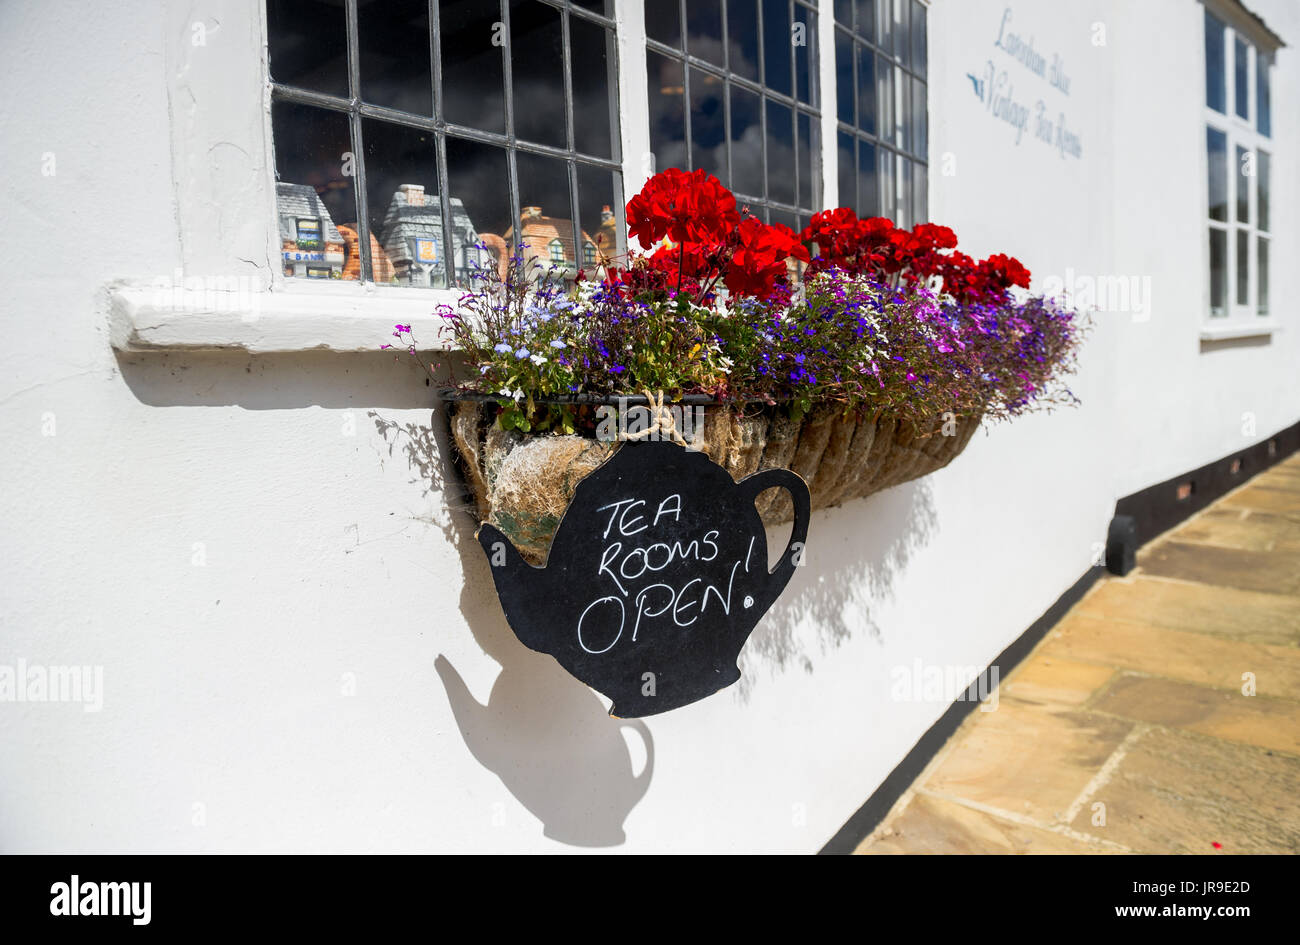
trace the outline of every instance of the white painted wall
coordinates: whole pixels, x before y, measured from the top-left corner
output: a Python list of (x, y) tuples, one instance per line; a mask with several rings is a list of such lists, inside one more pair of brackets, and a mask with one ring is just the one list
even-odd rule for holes
[[(107, 286), (186, 273), (264, 278), (269, 242), (256, 208), (267, 203), (258, 83), (232, 74), (223, 95), (203, 91), (234, 62), (259, 75), (257, 0), (153, 11), (76, 2), (0, 5), (0, 53), (13, 93), (0, 101), (7, 284), (0, 310), (6, 340), (0, 410), (3, 535), (0, 551), (0, 664), (101, 665), (105, 692), (97, 714), (74, 704), (0, 703), (0, 850), (575, 850), (816, 850), (862, 802), (947, 706), (891, 700), (893, 666), (986, 664), (1087, 568), (1117, 497), (1245, 446), (1239, 414), (1254, 410), (1260, 438), (1300, 418), (1296, 299), (1280, 292), (1274, 301), (1287, 328), (1269, 342), (1202, 350), (1200, 6), (1190, 0), (1014, 2), (1014, 20), (1042, 51), (1061, 51), (1073, 78), (1066, 114), (1085, 142), (1082, 160), (1064, 160), (1032, 140), (1018, 145), (978, 107), (967, 75), (991, 58), (1003, 2), (938, 0), (931, 14), (932, 218), (953, 225), (972, 252), (1010, 251), (1037, 273), (1150, 274), (1157, 295), (1149, 321), (1102, 316), (1084, 357), (1078, 410), (1027, 418), (979, 436), (949, 470), (814, 518), (811, 558), (746, 648), (741, 685), (696, 705), (633, 725), (608, 719), (601, 701), (547, 658), (522, 648), (504, 622), (457, 489), (444, 486), (448, 443), (417, 372), (380, 354), (113, 353), (108, 337)], [(1275, 186), (1277, 273), (1296, 255), (1297, 64), (1290, 48), (1279, 56)], [(1300, 42), (1300, 11), (1285, 0), (1255, 0), (1253, 7), (1287, 40)], [(204, 60), (180, 45), (189, 21), (219, 19)], [(1035, 98), (1053, 93), (1028, 74), (1016, 79)], [(1108, 46), (1090, 45), (1092, 23), (1108, 25)], [(956, 156), (955, 176), (937, 173), (944, 152)]]

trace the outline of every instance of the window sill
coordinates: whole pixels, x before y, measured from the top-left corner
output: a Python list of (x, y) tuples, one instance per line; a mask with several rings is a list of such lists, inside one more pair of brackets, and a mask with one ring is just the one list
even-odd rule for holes
[(1257, 322), (1226, 322), (1222, 324), (1216, 324), (1208, 323), (1201, 326), (1200, 333), (1200, 339), (1204, 341), (1213, 341), (1272, 335), (1282, 327), (1278, 321), (1271, 319), (1261, 319)]
[(394, 324), (411, 324), (423, 350), (443, 350), (433, 309), (441, 303), (456, 304), (461, 294), (456, 290), (360, 285), (296, 285), (265, 290), (200, 290), (171, 285), (116, 285), (109, 288), (110, 334), (112, 347), (125, 351), (188, 349), (232, 349), (258, 353), (322, 350), (341, 352), (371, 352), (392, 341)]

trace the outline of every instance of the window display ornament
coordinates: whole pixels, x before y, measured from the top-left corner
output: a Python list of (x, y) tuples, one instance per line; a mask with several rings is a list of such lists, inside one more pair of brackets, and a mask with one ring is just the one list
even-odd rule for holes
[[(345, 236), (335, 224), (323, 200), (312, 185), (277, 181), (276, 191), (284, 275), (314, 278), (336, 278), (341, 277), (345, 263)], [(324, 277), (319, 273), (325, 269)]]
[[(544, 566), (529, 565), (501, 531), (486, 522), (478, 531), (508, 623), (524, 645), (554, 657), (569, 673), (614, 701), (609, 714), (623, 719), (657, 714), (701, 700), (736, 682), (741, 674), (736, 659), (750, 635), (804, 560), (811, 499), (806, 481), (787, 469), (765, 469), (738, 482), (702, 452), (659, 439), (628, 441), (578, 485), (555, 534)], [(754, 502), (762, 491), (776, 487), (788, 492), (795, 508), (792, 536), (770, 571), (766, 534)]]
[[(512, 247), (519, 241), (522, 245), (524, 259), (531, 272), (536, 266), (543, 270), (552, 269), (557, 282), (576, 278), (579, 270), (579, 259), (589, 268), (596, 264), (596, 241), (584, 230), (578, 230), (578, 238), (583, 248), (581, 257), (576, 255), (573, 222), (567, 218), (547, 216), (540, 206), (525, 206), (521, 211), (519, 228), (511, 227), (503, 234), (502, 243)], [(613, 215), (606, 206), (603, 210), (601, 228), (597, 236), (603, 243), (607, 238), (604, 230), (614, 231)], [(614, 243), (611, 238), (608, 242), (611, 259)]]
[[(394, 281), (422, 286), (443, 287), (446, 283), (445, 260), (442, 251), (444, 237), (442, 207), (439, 194), (427, 193), (423, 184), (404, 183), (394, 191), (379, 230), (383, 248), (392, 265)], [(473, 268), (488, 263), (486, 256), (478, 247), (479, 236), (462, 200), (453, 196), (449, 201), (451, 212), (451, 258), (457, 280), (467, 280)]]

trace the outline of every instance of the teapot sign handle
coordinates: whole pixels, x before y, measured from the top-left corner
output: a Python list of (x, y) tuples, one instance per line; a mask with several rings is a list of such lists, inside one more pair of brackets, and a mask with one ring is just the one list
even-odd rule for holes
[(785, 489), (790, 495), (794, 506), (794, 522), (789, 541), (776, 566), (769, 572), (772, 577), (770, 599), (775, 600), (793, 575), (806, 545), (807, 532), (810, 516), (810, 494), (806, 482), (794, 472), (781, 468), (768, 468), (745, 478), (737, 484), (745, 500), (752, 505), (760, 493), (766, 489), (776, 487)]

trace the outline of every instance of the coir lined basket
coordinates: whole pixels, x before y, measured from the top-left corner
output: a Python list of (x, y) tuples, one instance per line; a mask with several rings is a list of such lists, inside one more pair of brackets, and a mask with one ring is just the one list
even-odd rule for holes
[[(799, 474), (810, 486), (813, 509), (835, 506), (926, 475), (946, 466), (965, 448), (979, 425), (980, 417), (957, 417), (922, 428), (881, 414), (860, 416), (830, 407), (817, 408), (797, 421), (782, 406), (714, 404), (704, 406), (704, 423), (686, 438), (690, 448), (700, 449), (738, 480), (766, 468), (787, 468)], [(531, 435), (502, 430), (494, 421), (493, 405), (480, 398), (459, 399), (454, 392), (447, 394), (451, 431), (467, 484), (474, 495), (477, 517), (501, 530), (529, 562), (540, 565), (579, 481), (608, 458), (620, 444), (577, 435)], [(759, 495), (758, 511), (768, 527), (790, 521), (793, 512), (788, 495), (778, 489)]]

